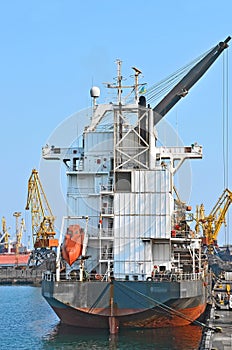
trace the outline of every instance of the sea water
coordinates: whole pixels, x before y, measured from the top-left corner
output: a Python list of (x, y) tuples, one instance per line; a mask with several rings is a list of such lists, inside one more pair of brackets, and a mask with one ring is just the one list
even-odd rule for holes
[(121, 349), (129, 350), (132, 349), (183, 350), (189, 350), (198, 349), (201, 338), (202, 331), (200, 327), (190, 325), (190, 326), (171, 328), (163, 328), (151, 330), (134, 330), (120, 331), (117, 336), (109, 335), (108, 331), (94, 330), (87, 330), (79, 328), (61, 325), (58, 318), (43, 298), (41, 294), (41, 288), (28, 286), (0, 286), (0, 350), (18, 350), (22, 349), (27, 350), (38, 350), (42, 349), (47, 350), (72, 350), (79, 349), (98, 350), (108, 349), (112, 350)]

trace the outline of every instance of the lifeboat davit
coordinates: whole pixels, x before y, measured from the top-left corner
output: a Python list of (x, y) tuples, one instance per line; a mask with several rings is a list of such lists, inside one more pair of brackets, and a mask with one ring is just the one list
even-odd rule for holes
[(63, 258), (70, 266), (81, 256), (83, 247), (84, 234), (84, 230), (78, 225), (70, 225), (67, 230), (62, 247), (62, 256)]

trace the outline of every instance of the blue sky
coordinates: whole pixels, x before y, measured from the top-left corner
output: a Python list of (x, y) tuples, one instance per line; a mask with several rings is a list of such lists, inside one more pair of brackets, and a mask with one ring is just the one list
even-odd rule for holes
[[(71, 115), (90, 106), (89, 90), (92, 84), (100, 86), (103, 91), (102, 82), (111, 81), (116, 74), (115, 59), (120, 58), (123, 62), (123, 73), (125, 77), (131, 75), (131, 66), (139, 67), (143, 72), (144, 80), (149, 86), (159, 81), (205, 52), (232, 33), (231, 19), (232, 5), (231, 0), (162, 1), (155, 0), (137, 1), (45, 0), (32, 1), (22, 0), (0, 1), (0, 40), (1, 44), (0, 69), (0, 104), (1, 126), (0, 148), (1, 160), (0, 189), (0, 215), (5, 217), (13, 235), (15, 223), (12, 212), (21, 211), (24, 217), (27, 192), (27, 182), (32, 169), (43, 167), (42, 180), (46, 182), (44, 167), (41, 163), (41, 148), (58, 127)], [(229, 89), (231, 89), (231, 71), (232, 55), (230, 47), (224, 58), (220, 57), (203, 77), (192, 89), (187, 97), (183, 100), (166, 116), (166, 120), (176, 128), (180, 137), (187, 146), (195, 141), (204, 146), (204, 159), (192, 161), (191, 203), (193, 207), (204, 202), (208, 214), (224, 189), (222, 152), (223, 146), (223, 63), (228, 57), (229, 71)], [(49, 185), (45, 184), (51, 206), (55, 208), (56, 197)], [(231, 117), (231, 100), (229, 96), (229, 124)], [(228, 186), (232, 189), (232, 184), (229, 176)], [(223, 229), (219, 240), (223, 242)], [(231, 140), (229, 140), (229, 149), (231, 152)]]

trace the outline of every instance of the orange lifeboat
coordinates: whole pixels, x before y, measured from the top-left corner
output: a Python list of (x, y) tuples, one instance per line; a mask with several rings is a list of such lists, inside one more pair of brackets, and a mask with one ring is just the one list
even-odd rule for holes
[(64, 241), (62, 247), (62, 256), (63, 258), (70, 266), (81, 256), (82, 252), (84, 236), (84, 230), (78, 225), (70, 225), (67, 230)]

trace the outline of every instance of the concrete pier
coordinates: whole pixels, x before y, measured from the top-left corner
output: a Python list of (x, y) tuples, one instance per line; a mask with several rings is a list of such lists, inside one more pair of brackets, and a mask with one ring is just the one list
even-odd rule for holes
[(25, 268), (21, 269), (17, 269), (13, 267), (12, 268), (8, 267), (9, 268), (0, 268), (0, 283), (1, 285), (10, 284), (27, 284), (40, 285), (42, 280), (42, 270), (38, 269)]
[(203, 334), (202, 342), (199, 350), (232, 350), (232, 310), (223, 309), (223, 310), (216, 309), (215, 305), (213, 305), (210, 312), (210, 316), (208, 320), (207, 325), (211, 328), (205, 331)]

